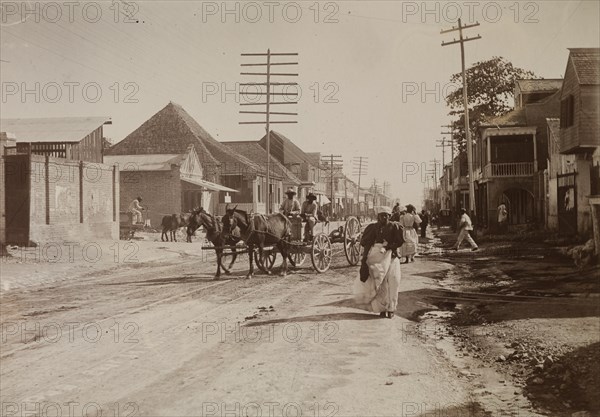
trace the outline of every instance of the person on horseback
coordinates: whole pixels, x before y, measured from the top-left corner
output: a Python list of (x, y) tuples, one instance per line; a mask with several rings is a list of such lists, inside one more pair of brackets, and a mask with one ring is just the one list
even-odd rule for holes
[(313, 233), (314, 227), (317, 221), (318, 204), (316, 202), (317, 197), (313, 193), (309, 193), (306, 198), (306, 201), (303, 202), (301, 210), (301, 216), (306, 222), (305, 229), (304, 240), (308, 242), (313, 240)]
[(287, 192), (286, 190), (287, 199), (283, 201), (280, 207), (280, 213), (287, 217), (299, 215), (301, 210), (299, 201), (295, 198), (296, 192), (292, 188), (288, 188)]

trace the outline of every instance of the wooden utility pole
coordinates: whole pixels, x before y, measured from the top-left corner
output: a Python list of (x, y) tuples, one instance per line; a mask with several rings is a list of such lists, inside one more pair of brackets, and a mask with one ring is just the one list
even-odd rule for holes
[(442, 149), (442, 171), (446, 164), (445, 163), (445, 151), (446, 147), (451, 146), (449, 142), (449, 140), (448, 142), (444, 136), (442, 139), (438, 139), (436, 142), (436, 147), (441, 147)]
[(442, 125), (443, 128), (448, 128), (449, 131), (445, 132), (441, 132), (441, 134), (446, 134), (450, 135), (451, 159), (451, 163), (449, 183), (451, 188), (451, 210), (455, 210), (456, 207), (454, 187), (454, 166), (455, 150), (454, 129), (453, 125)]
[(361, 177), (367, 173), (368, 161), (367, 157), (360, 156), (353, 159), (353, 175), (358, 175), (358, 193), (357, 197), (358, 207), (359, 215), (360, 213), (360, 191)]
[(265, 102), (254, 103), (252, 102), (242, 102), (240, 106), (265, 106), (265, 111), (240, 111), (239, 114), (264, 114), (266, 121), (240, 121), (239, 124), (265, 124), (266, 132), (266, 150), (267, 154), (266, 167), (266, 210), (267, 214), (272, 211), (271, 198), (271, 164), (270, 141), (270, 124), (286, 124), (297, 123), (297, 121), (281, 120), (271, 120), (272, 115), (298, 116), (296, 112), (274, 112), (270, 110), (271, 105), (292, 104), (297, 104), (297, 101), (272, 101), (270, 96), (297, 96), (298, 92), (277, 92), (273, 91), (275, 86), (297, 86), (298, 84), (294, 82), (272, 82), (270, 77), (277, 76), (298, 76), (298, 73), (282, 73), (272, 72), (272, 66), (289, 65), (298, 65), (298, 62), (271, 62), (271, 57), (284, 56), (298, 56), (298, 53), (271, 53), (269, 48), (266, 53), (249, 53), (241, 54), (242, 57), (266, 57), (266, 63), (245, 63), (240, 65), (243, 67), (262, 66), (266, 66), (266, 72), (262, 73), (258, 72), (242, 72), (241, 75), (252, 76), (266, 76), (266, 82), (244, 83), (240, 83), (240, 87), (245, 87), (254, 86), (261, 90), (264, 86), (266, 91), (246, 91), (240, 90), (240, 95), (253, 95), (266, 96)]
[[(378, 190), (377, 179), (373, 179), (373, 183), (372, 187), (373, 191), (373, 207), (375, 211), (377, 210), (376, 208), (377, 196)], [(374, 213), (376, 214), (378, 213)]]
[(442, 46), (446, 46), (458, 43), (460, 43), (461, 51), (462, 76), (463, 86), (463, 100), (464, 112), (465, 130), (467, 146), (468, 173), (469, 177), (469, 202), (470, 208), (476, 215), (474, 188), (473, 164), (472, 147), (472, 143), (470, 131), (468, 101), (468, 94), (465, 64), (464, 43), (473, 40), (481, 39), (480, 34), (476, 37), (468, 38), (463, 37), (463, 30), (474, 27), (479, 26), (479, 23), (463, 26), (459, 17), (458, 22), (458, 27), (454, 27), (451, 29), (441, 31), (441, 34), (447, 33), (455, 31), (459, 31), (459, 39), (448, 42), (442, 42)]
[(331, 215), (335, 214), (334, 213), (334, 186), (335, 174), (338, 170), (341, 171), (343, 160), (341, 159), (341, 155), (336, 155), (330, 154), (332, 155), (323, 155), (321, 161), (323, 163), (326, 165), (329, 165), (330, 171), (330, 184), (331, 188), (330, 192), (331, 198), (330, 197), (331, 203)]

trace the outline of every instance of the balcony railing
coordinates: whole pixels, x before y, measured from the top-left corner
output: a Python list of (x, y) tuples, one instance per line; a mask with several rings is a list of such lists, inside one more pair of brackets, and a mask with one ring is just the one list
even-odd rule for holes
[(484, 169), (484, 173), (485, 177), (512, 177), (529, 176), (533, 175), (534, 171), (534, 162), (516, 162), (514, 163), (495, 163), (487, 164)]

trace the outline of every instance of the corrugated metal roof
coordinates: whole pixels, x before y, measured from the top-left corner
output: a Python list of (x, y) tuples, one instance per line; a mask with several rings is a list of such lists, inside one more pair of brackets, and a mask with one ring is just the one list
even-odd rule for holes
[(239, 191), (222, 185), (203, 180), (193, 177), (180, 177), (181, 180), (192, 184), (197, 185), (212, 191), (220, 191), (233, 192), (237, 193)]
[(111, 120), (110, 117), (67, 117), (63, 118), (22, 118), (0, 119), (0, 131), (15, 134), (17, 142), (79, 142), (96, 129)]
[(149, 154), (145, 155), (104, 155), (104, 163), (108, 165), (118, 165), (120, 171), (170, 171), (172, 164), (180, 164), (185, 157), (185, 155), (177, 154)]

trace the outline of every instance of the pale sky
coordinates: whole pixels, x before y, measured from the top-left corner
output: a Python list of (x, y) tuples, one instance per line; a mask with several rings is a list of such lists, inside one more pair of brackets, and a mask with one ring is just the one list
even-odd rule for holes
[[(261, 60), (241, 57), (240, 53), (265, 52), (298, 52), (298, 66), (276, 68), (300, 73), (293, 81), (300, 83), (300, 104), (280, 106), (277, 111), (298, 111), (298, 125), (273, 125), (273, 129), (281, 132), (307, 152), (342, 155), (347, 164), (346, 174), (351, 175), (350, 160), (357, 156), (369, 157), (368, 174), (360, 181), (363, 186), (374, 180), (391, 182), (393, 195), (405, 203), (421, 204), (423, 184), (421, 175), (402, 176), (405, 172), (442, 157), (442, 149), (434, 147), (444, 124), (451, 122), (442, 96), (451, 89), (450, 74), (460, 71), (460, 46), (441, 46), (441, 41), (452, 41), (456, 33), (440, 34), (441, 30), (454, 26), (459, 13), (465, 25), (477, 20), (481, 26), (466, 30), (466, 36), (481, 35), (482, 39), (465, 43), (467, 65), (498, 55), (545, 78), (562, 78), (570, 47), (599, 47), (600, 1), (417, 2), (384, 1), (290, 2), (161, 1), (64, 3), (4, 2), (0, 21), (1, 47), (2, 117), (111, 116), (114, 124), (105, 128), (105, 135), (117, 143), (170, 101), (180, 104), (217, 140), (257, 140), (264, 135), (264, 125), (238, 125), (240, 120), (261, 120), (237, 113), (241, 109), (236, 93), (223, 94), (236, 89), (236, 83), (261, 81), (256, 77), (241, 76), (241, 63)], [(279, 56), (274, 62), (296, 60)]]

